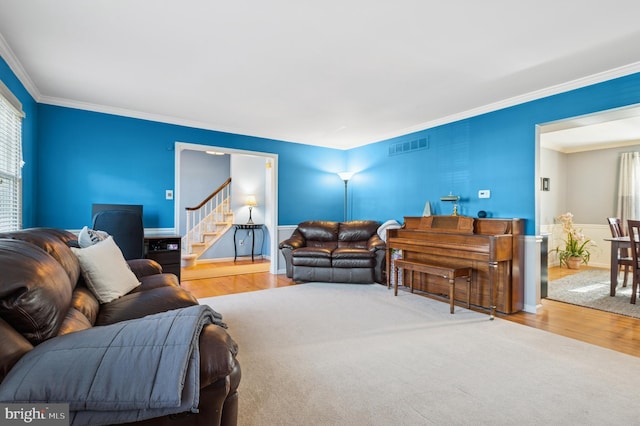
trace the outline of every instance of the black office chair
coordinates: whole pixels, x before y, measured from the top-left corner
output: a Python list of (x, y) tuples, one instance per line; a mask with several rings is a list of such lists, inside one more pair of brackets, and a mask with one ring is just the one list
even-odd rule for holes
[(112, 236), (115, 242), (121, 250), (126, 260), (136, 259), (140, 259), (144, 257), (144, 232), (143, 221), (141, 213), (133, 210), (126, 210), (115, 209), (111, 210), (103, 210), (96, 213), (93, 218), (92, 228), (95, 230), (101, 230), (106, 232)]

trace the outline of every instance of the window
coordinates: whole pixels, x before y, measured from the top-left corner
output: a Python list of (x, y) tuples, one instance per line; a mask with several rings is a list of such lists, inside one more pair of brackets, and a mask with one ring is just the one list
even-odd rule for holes
[(20, 103), (4, 84), (0, 81), (0, 232), (18, 230), (22, 225), (22, 184), (21, 169), (23, 164), (22, 159), (22, 120), (24, 114)]
[(621, 221), (625, 236), (627, 233), (627, 220), (640, 217), (640, 198), (638, 194), (640, 191), (640, 152), (626, 152), (621, 154), (620, 161), (618, 188), (618, 193), (617, 214)]

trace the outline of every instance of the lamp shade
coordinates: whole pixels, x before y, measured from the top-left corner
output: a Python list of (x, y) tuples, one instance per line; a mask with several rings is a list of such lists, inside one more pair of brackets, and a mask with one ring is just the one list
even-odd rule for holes
[(351, 179), (351, 177), (356, 173), (354, 172), (339, 172), (338, 174), (343, 181), (347, 181)]
[(245, 205), (252, 207), (257, 206), (257, 203), (255, 195), (248, 195), (245, 202)]

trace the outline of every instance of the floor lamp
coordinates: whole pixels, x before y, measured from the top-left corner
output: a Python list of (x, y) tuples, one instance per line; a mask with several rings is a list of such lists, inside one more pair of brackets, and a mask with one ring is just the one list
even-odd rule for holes
[(339, 172), (338, 174), (340, 177), (344, 182), (344, 220), (346, 223), (347, 219), (347, 211), (348, 201), (347, 196), (348, 182), (355, 173), (356, 172)]

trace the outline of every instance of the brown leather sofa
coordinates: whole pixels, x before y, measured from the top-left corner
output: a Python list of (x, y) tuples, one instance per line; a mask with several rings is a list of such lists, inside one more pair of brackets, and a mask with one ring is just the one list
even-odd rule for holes
[[(84, 283), (77, 258), (69, 247), (77, 237), (72, 233), (62, 230), (47, 228), (35, 228), (9, 233), (0, 233), (0, 383), (21, 357), (43, 341), (96, 326), (106, 325), (166, 311), (199, 304), (192, 294), (180, 287), (177, 277), (172, 274), (163, 274), (160, 265), (151, 260), (139, 259), (127, 261), (141, 284), (129, 293), (108, 303), (100, 304)], [(238, 387), (241, 375), (240, 365), (236, 360), (237, 346), (225, 329), (217, 325), (209, 324), (204, 327), (199, 337), (200, 359), (200, 389), (199, 412), (178, 414), (155, 418), (135, 423), (149, 425), (237, 425)], [(66, 273), (60, 273), (60, 264)]]
[(355, 283), (384, 283), (386, 244), (377, 234), (380, 223), (376, 221), (366, 220), (344, 222), (322, 221), (307, 221), (299, 224), (289, 239), (280, 243), (279, 247), (285, 260), (287, 277), (299, 282), (311, 281)]

